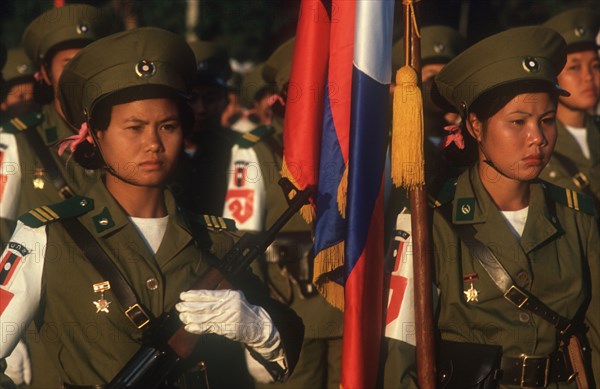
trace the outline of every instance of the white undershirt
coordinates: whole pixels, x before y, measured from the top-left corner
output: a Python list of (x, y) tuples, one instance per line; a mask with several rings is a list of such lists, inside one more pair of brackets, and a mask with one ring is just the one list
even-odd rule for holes
[(590, 159), (590, 151), (589, 146), (587, 140), (587, 130), (584, 126), (584, 128), (573, 127), (569, 126), (565, 126), (571, 135), (575, 138), (581, 149), (586, 159)]
[(167, 216), (160, 218), (146, 218), (128, 217), (133, 223), (141, 234), (144, 240), (155, 255), (165, 235), (169, 216)]
[(523, 209), (515, 211), (501, 211), (505, 219), (509, 224), (512, 233), (519, 239), (522, 235), (527, 218), (528, 214), (528, 207), (523, 208)]

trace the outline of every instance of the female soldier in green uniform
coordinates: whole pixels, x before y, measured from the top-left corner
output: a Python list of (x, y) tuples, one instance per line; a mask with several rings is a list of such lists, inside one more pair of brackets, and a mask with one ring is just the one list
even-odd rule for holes
[[(444, 67), (435, 80), (436, 91), (460, 113), (465, 127), (478, 143), (478, 162), (446, 186), (437, 199), (433, 219), (433, 236), (436, 284), (440, 292), (437, 323), (441, 340), (438, 370), (442, 387), (536, 387), (577, 388), (568, 358), (559, 351), (560, 342), (574, 331), (585, 337), (591, 346), (593, 370), (597, 380), (600, 375), (600, 279), (600, 240), (590, 198), (538, 180), (538, 176), (550, 158), (556, 139), (556, 108), (558, 96), (567, 93), (556, 86), (556, 76), (565, 64), (565, 43), (558, 33), (543, 27), (523, 27), (509, 30), (485, 39), (465, 51)], [(414, 362), (408, 354), (402, 362), (403, 387), (414, 385)]]
[[(65, 67), (60, 82), (60, 98), (65, 117), (73, 127), (81, 128), (78, 136), (70, 137), (63, 145), (73, 151), (77, 161), (88, 167), (104, 168), (106, 175), (83, 196), (75, 196), (61, 203), (37, 208), (22, 216), (6, 250), (2, 256), (0, 320), (3, 335), (0, 358), (10, 353), (22, 331), (34, 319), (45, 346), (66, 387), (107, 384), (139, 349), (146, 318), (159, 315), (175, 306), (187, 331), (196, 334), (215, 333), (244, 344), (255, 358), (277, 379), (285, 379), (297, 361), (302, 335), (302, 323), (292, 311), (268, 298), (268, 293), (251, 274), (242, 275), (236, 285), (244, 291), (224, 290), (187, 290), (193, 281), (207, 269), (214, 258), (229, 247), (231, 238), (226, 232), (209, 234), (206, 225), (180, 210), (164, 187), (182, 148), (184, 128), (190, 129), (191, 121), (185, 98), (196, 70), (193, 53), (183, 39), (169, 32), (154, 28), (143, 28), (109, 36), (86, 47)], [(97, 244), (105, 255), (107, 267), (122, 275), (124, 282), (120, 287), (81, 250)], [(131, 291), (135, 305), (123, 302), (124, 290)]]
[(590, 195), (596, 200), (596, 207), (600, 207), (600, 122), (590, 114), (600, 99), (600, 61), (596, 39), (600, 26), (600, 14), (590, 8), (575, 8), (567, 11), (553, 17), (543, 25), (560, 33), (567, 43), (567, 63), (558, 77), (559, 84), (570, 92), (570, 96), (560, 97), (557, 109), (558, 138), (553, 156), (541, 175), (544, 180)]

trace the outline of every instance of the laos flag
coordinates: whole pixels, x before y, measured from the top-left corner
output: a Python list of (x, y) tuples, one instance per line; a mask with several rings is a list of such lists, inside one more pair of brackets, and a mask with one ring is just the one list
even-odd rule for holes
[(351, 121), (346, 219), (347, 223), (344, 270), (345, 278), (345, 306), (342, 366), (342, 384), (345, 389), (375, 387), (382, 324), (383, 244), (383, 177), (387, 136), (390, 120), (388, 115), (389, 103), (389, 84), (391, 80), (391, 55), (394, 0), (357, 0), (356, 5), (355, 40), (353, 65)]
[(342, 358), (342, 385), (344, 389), (375, 387), (382, 332), (383, 260), (383, 177), (387, 136), (390, 120), (388, 113), (394, 0), (304, 0), (301, 4), (294, 55), (288, 89), (284, 127), (284, 162), (283, 173), (301, 188), (316, 184), (318, 192), (311, 209), (304, 212), (304, 216), (315, 223), (315, 284), (330, 302), (344, 311), (344, 326)]

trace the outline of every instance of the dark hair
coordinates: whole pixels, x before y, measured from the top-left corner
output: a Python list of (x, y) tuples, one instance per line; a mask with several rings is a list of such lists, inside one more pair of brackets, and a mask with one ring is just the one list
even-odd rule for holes
[[(480, 95), (470, 106), (468, 112), (475, 114), (478, 119), (483, 122), (487, 120), (498, 112), (510, 101), (520, 94), (531, 93), (548, 93), (555, 104), (558, 102), (558, 91), (555, 86), (546, 81), (538, 80), (530, 80), (528, 81), (519, 81), (499, 86)], [(465, 121), (469, 118), (463, 118)]]
[[(193, 112), (187, 102), (186, 98), (170, 88), (152, 85), (138, 86), (121, 90), (109, 96), (102, 99), (94, 106), (88, 122), (89, 129), (95, 133), (102, 131), (106, 131), (111, 121), (112, 107), (116, 105), (123, 104), (135, 101), (157, 98), (167, 98), (172, 100), (176, 103), (183, 132), (184, 138), (194, 125), (194, 117)], [(86, 169), (98, 169), (105, 166), (104, 161), (97, 147), (87, 142), (82, 142), (75, 151), (73, 156), (77, 163)]]
[(253, 100), (258, 102), (262, 100), (264, 98), (270, 95), (278, 93), (277, 92), (277, 88), (273, 85), (267, 85), (262, 87), (256, 92), (254, 96), (252, 96)]

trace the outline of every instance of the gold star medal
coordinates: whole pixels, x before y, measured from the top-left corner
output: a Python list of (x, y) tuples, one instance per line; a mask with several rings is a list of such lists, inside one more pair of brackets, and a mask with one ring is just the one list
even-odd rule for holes
[(94, 293), (100, 293), (100, 299), (96, 301), (93, 301), (93, 303), (96, 308), (96, 313), (102, 312), (109, 313), (109, 305), (112, 303), (104, 299), (104, 292), (110, 289), (110, 285), (109, 281), (104, 281), (93, 285)]
[(45, 168), (36, 168), (34, 173), (35, 177), (33, 181), (33, 185), (34, 189), (40, 189), (40, 190), (44, 188), (45, 184), (43, 177), (45, 172)]
[(474, 274), (468, 274), (464, 276), (464, 281), (465, 283), (469, 282), (471, 287), (463, 292), (465, 294), (467, 303), (468, 302), (478, 302), (478, 296), (479, 292), (474, 288), (473, 282), (477, 280), (478, 278), (477, 274), (473, 273)]

